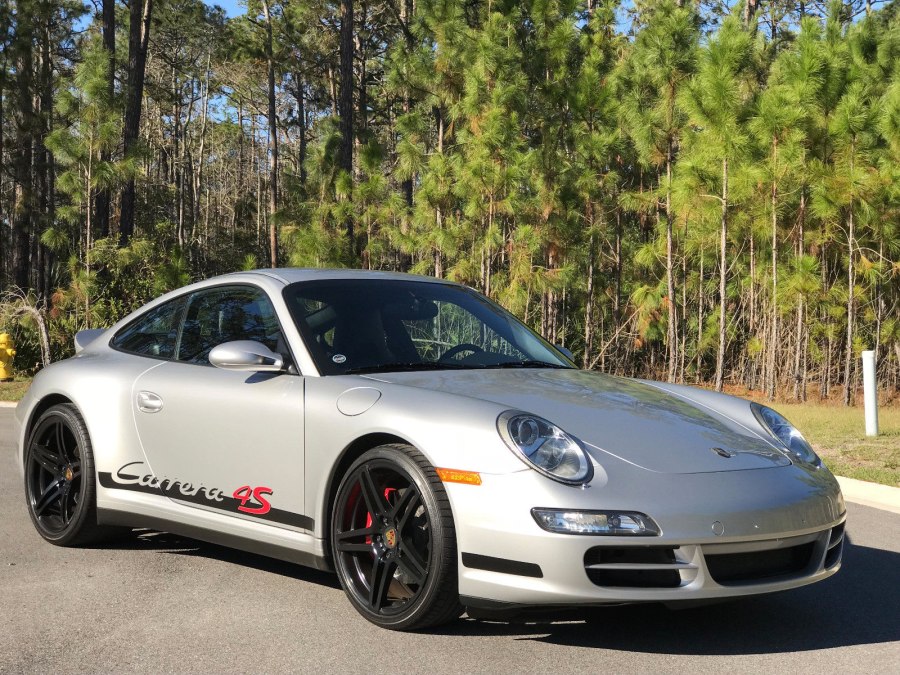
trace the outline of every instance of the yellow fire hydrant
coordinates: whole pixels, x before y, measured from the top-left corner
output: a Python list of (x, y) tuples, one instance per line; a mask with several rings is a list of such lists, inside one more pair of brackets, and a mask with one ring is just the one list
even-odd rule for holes
[(9, 381), (13, 380), (13, 375), (12, 362), (16, 352), (11, 336), (6, 333), (0, 333), (0, 381)]

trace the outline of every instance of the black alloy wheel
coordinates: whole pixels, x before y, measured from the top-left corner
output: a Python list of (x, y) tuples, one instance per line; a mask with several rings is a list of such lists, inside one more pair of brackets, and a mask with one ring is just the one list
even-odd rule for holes
[(458, 593), (455, 534), (449, 500), (440, 480), (424, 456), (409, 446), (385, 445), (368, 451), (353, 464), (340, 484), (332, 513), (331, 549), (339, 579), (352, 604), (366, 619), (382, 627), (398, 630), (416, 630), (453, 620), (461, 614)]
[(104, 532), (96, 523), (94, 469), (90, 440), (84, 422), (76, 408), (70, 404), (60, 404), (50, 408), (41, 415), (30, 434), (25, 457), (25, 492), (30, 517), (40, 535), (49, 542), (62, 546), (80, 545), (94, 541)]

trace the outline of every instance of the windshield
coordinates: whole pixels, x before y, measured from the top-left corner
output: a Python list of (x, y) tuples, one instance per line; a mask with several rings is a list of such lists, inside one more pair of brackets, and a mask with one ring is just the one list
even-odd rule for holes
[(320, 372), (328, 375), (411, 370), (532, 367), (571, 368), (572, 364), (560, 353), (503, 309), (472, 290), (457, 285), (406, 280), (360, 278), (299, 282), (287, 286), (283, 293), (294, 320)]

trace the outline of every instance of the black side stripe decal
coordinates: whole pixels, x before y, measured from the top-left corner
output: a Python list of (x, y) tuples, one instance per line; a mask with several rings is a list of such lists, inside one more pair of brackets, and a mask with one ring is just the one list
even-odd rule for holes
[[(167, 483), (166, 487), (155, 487), (136, 483), (130, 484), (123, 484), (114, 480), (110, 472), (99, 472), (99, 481), (101, 486), (108, 489), (115, 489), (135, 491), (160, 496), (165, 496), (176, 500), (199, 504), (234, 514), (240, 514), (238, 507), (242, 504), (240, 500), (220, 492), (215, 499), (210, 499), (200, 491), (195, 494), (185, 493), (177, 482)], [(314, 520), (307, 516), (275, 508), (271, 508), (268, 512), (261, 514), (248, 514), (259, 520), (268, 521), (308, 530), (314, 530)]]

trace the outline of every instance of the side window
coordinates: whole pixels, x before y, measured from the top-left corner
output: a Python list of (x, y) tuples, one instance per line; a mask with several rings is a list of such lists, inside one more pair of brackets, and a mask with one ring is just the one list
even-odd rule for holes
[(235, 340), (251, 340), (259, 342), (276, 352), (286, 352), (274, 308), (265, 293), (257, 289), (246, 287), (230, 287), (196, 292), (189, 299), (179, 345), (177, 359), (184, 362), (205, 365), (209, 363), (208, 354), (216, 345)]
[(174, 358), (178, 326), (184, 304), (184, 298), (178, 298), (149, 311), (132, 322), (116, 334), (110, 344), (114, 348), (134, 354), (167, 359)]

